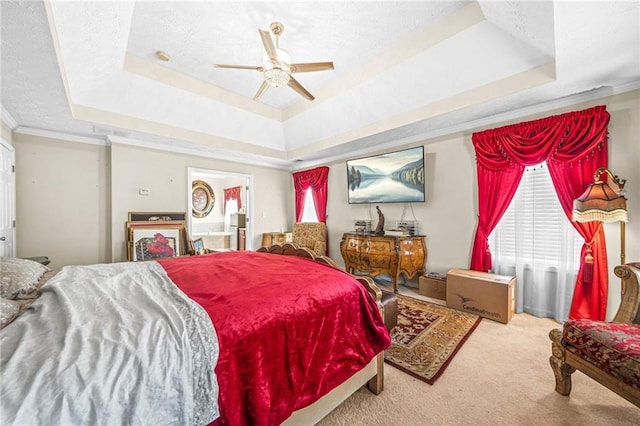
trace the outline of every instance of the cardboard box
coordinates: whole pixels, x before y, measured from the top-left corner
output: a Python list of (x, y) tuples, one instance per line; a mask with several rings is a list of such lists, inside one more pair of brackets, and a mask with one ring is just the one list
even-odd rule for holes
[(441, 277), (419, 276), (419, 294), (428, 297), (444, 300), (446, 300), (446, 294), (447, 282), (445, 276)]
[(516, 277), (498, 275), (461, 269), (452, 269), (447, 274), (446, 306), (476, 314), (505, 324), (509, 322), (515, 313), (516, 295)]

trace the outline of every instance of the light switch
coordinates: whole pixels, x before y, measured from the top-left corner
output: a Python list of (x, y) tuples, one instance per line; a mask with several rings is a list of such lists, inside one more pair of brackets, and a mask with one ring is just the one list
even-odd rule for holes
[(149, 189), (141, 188), (139, 190), (139, 194), (143, 196), (147, 196), (150, 195), (150, 191)]

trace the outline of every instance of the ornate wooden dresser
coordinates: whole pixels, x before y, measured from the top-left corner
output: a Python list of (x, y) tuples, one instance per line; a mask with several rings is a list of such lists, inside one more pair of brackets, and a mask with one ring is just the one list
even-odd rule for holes
[(383, 274), (391, 275), (394, 293), (397, 293), (397, 285), (398, 277), (402, 274), (409, 279), (424, 274), (427, 251), (423, 236), (391, 236), (357, 233), (345, 233), (342, 238), (341, 245), (341, 253), (348, 273), (365, 273), (373, 276)]

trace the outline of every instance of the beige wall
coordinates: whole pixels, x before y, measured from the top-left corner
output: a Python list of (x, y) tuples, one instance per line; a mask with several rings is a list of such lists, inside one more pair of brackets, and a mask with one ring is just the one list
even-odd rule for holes
[[(13, 140), (16, 149), (17, 229), (18, 257), (48, 255), (52, 260), (51, 268), (57, 269), (69, 264), (89, 264), (126, 260), (125, 239), (125, 223), (129, 211), (186, 211), (188, 201), (187, 168), (191, 167), (248, 174), (254, 176), (254, 225), (253, 245), (258, 248), (262, 233), (289, 227), (293, 220), (289, 207), (293, 203), (290, 172), (272, 169), (115, 144), (111, 146), (93, 145), (20, 134), (16, 134)], [(150, 196), (142, 196), (137, 192), (141, 188), (150, 189)]]
[(87, 264), (111, 261), (111, 236), (105, 231), (110, 223), (109, 147), (79, 143), (20, 134), (15, 134), (13, 140), (16, 151), (16, 237), (19, 257), (46, 255), (52, 259), (52, 267), (56, 269), (69, 264)]
[[(412, 204), (416, 219), (421, 222), (421, 232), (425, 234), (428, 252), (426, 271), (445, 272), (451, 268), (467, 268), (470, 263), (470, 256), (476, 225), (477, 199), (475, 159), (471, 138), (472, 132), (486, 129), (480, 128), (464, 133), (423, 141), (406, 147), (425, 145), (426, 184), (426, 202)], [(627, 180), (629, 220), (626, 226), (626, 261), (640, 261), (640, 119), (640, 90), (619, 95), (609, 97), (490, 126), (491, 128), (586, 108), (597, 105), (606, 105), (611, 117), (609, 128), (609, 166), (614, 173)], [(328, 225), (330, 232), (330, 254), (339, 264), (344, 265), (340, 252), (339, 246), (343, 232), (353, 229), (353, 219), (369, 219), (369, 205), (350, 205), (347, 201), (346, 168), (344, 160), (330, 164), (329, 182)], [(608, 316), (614, 315), (620, 300), (620, 281), (613, 273), (613, 267), (620, 263), (620, 224), (605, 224), (610, 276), (609, 302)], [(404, 204), (385, 204), (380, 206), (388, 225), (402, 218)], [(372, 227), (377, 225), (375, 207), (371, 213)], [(410, 212), (404, 219), (412, 219)]]
[[(173, 153), (117, 144), (111, 146), (112, 162), (112, 224), (111, 235), (113, 242), (113, 261), (126, 260), (124, 225), (129, 211), (185, 211), (190, 193), (187, 183), (187, 168), (195, 168), (253, 175), (253, 200), (250, 204), (253, 208), (253, 228), (252, 247), (259, 247), (262, 233), (288, 228), (293, 221), (293, 215), (290, 208), (293, 202), (291, 176), (290, 172), (268, 168)], [(150, 196), (142, 196), (137, 193), (140, 188), (150, 189)], [(220, 194), (218, 200), (223, 202)]]

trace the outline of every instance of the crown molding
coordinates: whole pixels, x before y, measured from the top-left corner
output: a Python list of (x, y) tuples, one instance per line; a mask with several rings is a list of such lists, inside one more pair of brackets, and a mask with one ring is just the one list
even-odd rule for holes
[(4, 106), (0, 104), (0, 108), (2, 116), (2, 120), (11, 130), (15, 130), (18, 126), (17, 122), (12, 116), (4, 107)]
[[(113, 135), (96, 137), (90, 137), (17, 125), (11, 129), (16, 133), (51, 138), (96, 145), (108, 145), (112, 143), (116, 143), (170, 152), (248, 164), (282, 170), (299, 170), (340, 161), (378, 151), (416, 143), (439, 137), (487, 127), (493, 125), (557, 109), (565, 108), (573, 105), (640, 89), (640, 80), (626, 83), (621, 85), (600, 87), (573, 95), (502, 113), (425, 133), (418, 134), (373, 147), (354, 150), (346, 154), (327, 156), (317, 160), (298, 161), (294, 159), (286, 160), (266, 160), (248, 157), (246, 153), (240, 153), (236, 156), (218, 152), (185, 148), (180, 148)], [(2, 106), (3, 121), (14, 120)]]
[(28, 135), (68, 141), (88, 144), (105, 146), (109, 143), (104, 136), (91, 137), (54, 131), (28, 127), (24, 126), (16, 126), (18, 127), (13, 131), (18, 134)]
[[(412, 144), (439, 137), (476, 130), (501, 123), (558, 109), (569, 107), (573, 105), (615, 95), (621, 94), (640, 89), (640, 80), (616, 86), (604, 86), (561, 98), (552, 100), (494, 115), (452, 126), (395, 140), (385, 144), (380, 144), (375, 146), (376, 151)], [(329, 163), (341, 161), (370, 153), (373, 149), (363, 148), (349, 153), (326, 157), (319, 160), (296, 162), (294, 171)]]
[(152, 142), (144, 141), (125, 137), (108, 135), (106, 138), (110, 144), (117, 144), (155, 150), (208, 158), (270, 168), (290, 171), (292, 167), (292, 162), (272, 159), (268, 160), (261, 159), (244, 152), (239, 152), (232, 154), (208, 151), (206, 146), (204, 150), (162, 145)]

